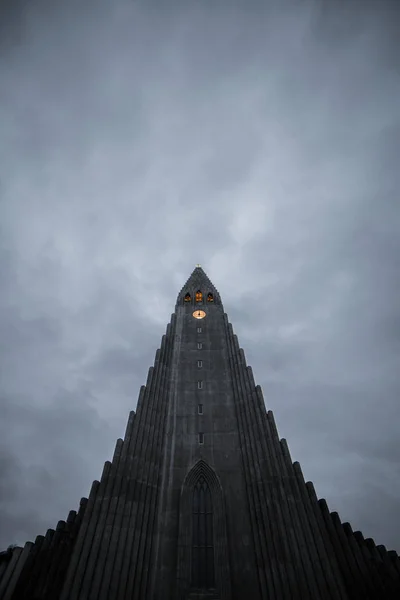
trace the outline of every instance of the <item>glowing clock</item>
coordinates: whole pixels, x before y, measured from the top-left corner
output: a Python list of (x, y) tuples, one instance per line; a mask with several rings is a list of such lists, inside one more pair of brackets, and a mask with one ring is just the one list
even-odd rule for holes
[(193, 312), (193, 317), (197, 319), (201, 319), (205, 317), (206, 315), (205, 311), (203, 310), (197, 310)]

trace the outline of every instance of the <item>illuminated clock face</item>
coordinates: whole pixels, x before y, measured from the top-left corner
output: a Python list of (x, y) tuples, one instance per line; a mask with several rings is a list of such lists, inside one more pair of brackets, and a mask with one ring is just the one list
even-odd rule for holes
[(203, 319), (206, 315), (205, 311), (201, 310), (197, 310), (193, 312), (193, 317), (197, 319)]

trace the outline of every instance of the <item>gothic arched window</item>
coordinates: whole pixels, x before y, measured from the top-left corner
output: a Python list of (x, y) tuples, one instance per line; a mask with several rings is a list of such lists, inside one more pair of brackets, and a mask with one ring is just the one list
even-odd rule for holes
[(184, 298), (185, 303), (186, 302), (190, 302), (191, 301), (191, 297), (189, 293), (187, 293)]
[(202, 292), (199, 289), (196, 293), (196, 302), (202, 302), (203, 298)]
[(205, 478), (202, 474), (196, 484), (193, 491), (192, 534), (192, 558), (191, 581), (191, 587), (197, 589), (209, 589), (215, 587), (214, 556), (213, 527), (212, 499), (210, 489)]
[(213, 295), (212, 293), (208, 293), (207, 300), (207, 302), (213, 302), (214, 300)]

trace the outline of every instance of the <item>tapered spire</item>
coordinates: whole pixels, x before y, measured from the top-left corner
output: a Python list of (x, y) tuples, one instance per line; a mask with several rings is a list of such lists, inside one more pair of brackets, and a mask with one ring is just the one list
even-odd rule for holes
[(271, 410), (267, 412), (261, 389), (256, 383), (216, 289), (200, 265), (196, 266), (178, 296), (178, 303), (140, 392), (136, 412), (131, 411), (124, 439), (118, 439), (112, 461), (106, 461), (100, 481), (94, 481), (88, 500), (83, 499), (79, 512), (71, 511), (66, 522), (62, 522), (32, 543), (0, 553), (0, 600), (144, 600), (164, 600), (204, 598), (223, 600), (288, 600), (293, 598), (305, 600), (396, 600), (400, 598), (400, 560), (395, 551), (388, 551), (341, 521), (336, 513), (331, 513), (324, 499), (319, 500), (311, 482), (305, 482), (299, 463), (293, 462), (285, 440), (280, 439)]
[(195, 294), (198, 289), (204, 294), (208, 294), (209, 293), (213, 294), (214, 300), (217, 303), (221, 303), (221, 299), (217, 290), (201, 266), (198, 263), (195, 268), (192, 272), (190, 276), (181, 290), (178, 296), (177, 300), (177, 304), (183, 302), (184, 297), (188, 292), (191, 296)]

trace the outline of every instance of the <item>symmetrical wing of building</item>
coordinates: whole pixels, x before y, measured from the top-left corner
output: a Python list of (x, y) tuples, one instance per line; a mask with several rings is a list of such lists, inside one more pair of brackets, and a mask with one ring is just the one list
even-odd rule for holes
[(261, 389), (257, 386), (222, 304), (220, 295), (201, 268), (197, 266), (178, 295), (176, 307), (139, 396), (137, 411), (130, 413), (124, 438), (117, 440), (113, 461), (105, 463), (100, 481), (94, 481), (88, 499), (82, 499), (78, 512), (71, 511), (67, 519), (30, 542), (0, 554), (0, 599), (7, 600), (367, 600), (400, 599), (400, 561), (397, 554), (354, 531), (348, 523), (342, 524), (337, 513), (330, 513), (325, 500), (317, 498), (312, 482), (305, 483), (299, 463), (292, 461), (285, 439), (279, 439), (272, 412), (266, 410)]

